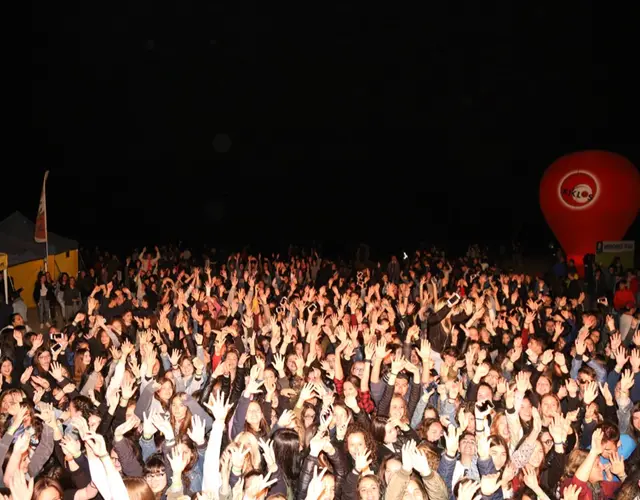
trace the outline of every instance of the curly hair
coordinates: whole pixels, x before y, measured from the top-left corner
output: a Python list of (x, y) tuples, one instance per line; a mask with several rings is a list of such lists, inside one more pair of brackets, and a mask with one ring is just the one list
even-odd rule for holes
[(377, 445), (368, 429), (355, 421), (348, 426), (344, 441), (348, 445), (348, 440), (351, 435), (359, 433), (363, 435), (365, 443), (367, 449), (370, 453), (369, 459), (374, 467), (377, 463)]

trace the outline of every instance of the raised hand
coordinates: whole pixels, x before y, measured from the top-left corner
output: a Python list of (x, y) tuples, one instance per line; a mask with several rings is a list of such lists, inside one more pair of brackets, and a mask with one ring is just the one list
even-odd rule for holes
[(303, 387), (299, 395), (298, 404), (300, 404), (310, 400), (316, 397), (317, 395), (315, 392), (316, 388), (313, 383), (306, 383)]
[(174, 368), (178, 366), (179, 361), (182, 354), (182, 350), (180, 349), (173, 349), (171, 354), (170, 357), (170, 362), (172, 366)]
[(622, 371), (622, 370), (630, 358), (627, 354), (627, 349), (623, 346), (618, 346), (613, 352), (614, 356), (616, 360), (616, 364), (615, 368), (618, 372)]
[(615, 475), (619, 477), (625, 477), (625, 467), (624, 458), (617, 452), (613, 453), (610, 458), (611, 466), (611, 472)]
[(592, 433), (591, 447), (591, 451), (598, 455), (600, 455), (603, 451), (603, 433), (601, 429), (597, 429)]
[(416, 444), (414, 440), (409, 440), (402, 446), (402, 450), (401, 454), (402, 458), (402, 469), (406, 472), (410, 473), (413, 469), (413, 461), (416, 448)]
[(87, 448), (89, 448), (97, 458), (104, 458), (109, 456), (104, 438), (104, 437), (100, 435), (90, 431), (85, 434), (83, 439)]
[(267, 465), (267, 470), (272, 473), (276, 472), (278, 468), (274, 449), (272, 440), (266, 440), (260, 439), (258, 443), (262, 451), (265, 462)]
[(125, 339), (121, 346), (121, 350), (124, 357), (126, 358), (129, 354), (135, 350), (135, 346), (127, 339)]
[(485, 433), (479, 434), (481, 435), (476, 436), (477, 446), (478, 458), (485, 459), (489, 458), (490, 444), (489, 438)]
[(571, 484), (564, 488), (563, 493), (562, 500), (579, 500), (582, 488), (575, 484)]
[(205, 422), (202, 418), (197, 415), (192, 415), (191, 422), (191, 429), (188, 430), (187, 433), (190, 439), (198, 446), (202, 446), (205, 442)]
[(210, 410), (215, 420), (224, 423), (224, 422), (229, 411), (233, 405), (229, 401), (225, 402), (225, 396), (224, 392), (218, 392), (216, 395), (210, 394), (208, 402), (203, 405)]
[(320, 415), (320, 422), (319, 429), (329, 430), (328, 429), (334, 416), (333, 410), (332, 406), (325, 411), (323, 411)]
[(620, 388), (621, 392), (628, 393), (634, 384), (634, 377), (631, 370), (625, 370), (622, 374), (620, 381)]
[(295, 416), (292, 410), (284, 410), (280, 416), (278, 420), (278, 426), (282, 428), (290, 428), (294, 424), (295, 420)]
[(9, 481), (9, 486), (11, 493), (11, 497), (15, 500), (32, 498), (34, 489), (34, 479), (32, 478), (27, 481), (26, 474), (21, 471), (23, 470), (16, 470), (14, 474)]
[(54, 411), (53, 405), (45, 403), (39, 403), (39, 414), (35, 415), (39, 418), (47, 425), (52, 428), (56, 428), (57, 422)]
[(399, 353), (397, 353), (394, 359), (391, 364), (391, 373), (395, 375), (399, 374), (404, 368), (406, 365), (406, 359)]
[(369, 458), (371, 453), (368, 449), (358, 453), (353, 454), (354, 463), (355, 463), (354, 467), (357, 472), (361, 474), (368, 469), (371, 463), (371, 459)]
[(456, 457), (459, 445), (459, 437), (463, 431), (466, 427), (464, 429), (460, 428), (458, 429), (453, 425), (449, 425), (447, 431), (444, 436), (446, 445), (446, 452), (449, 457)]
[(379, 360), (384, 360), (387, 356), (391, 354), (391, 350), (386, 350), (387, 344), (386, 339), (382, 338), (383, 339), (379, 340), (376, 346), (375, 357)]
[(597, 382), (593, 381), (588, 383), (584, 389), (584, 403), (589, 404), (595, 400), (599, 391)]
[(320, 472), (318, 472), (318, 467), (314, 465), (314, 470), (312, 478), (308, 486), (306, 500), (315, 500), (319, 499), (322, 495), (324, 491), (325, 487), (322, 480), (327, 470), (326, 468), (321, 468)]
[(263, 386), (264, 381), (260, 381), (256, 380), (253, 376), (253, 367), (252, 370), (252, 374), (247, 384), (244, 392), (244, 396), (248, 398), (252, 395), (262, 393), (261, 387)]
[(261, 498), (262, 494), (266, 492), (271, 486), (277, 482), (277, 478), (271, 479), (271, 472), (269, 472), (265, 475), (259, 475), (254, 477), (250, 485), (246, 490), (246, 498)]
[(138, 360), (139, 359), (134, 356), (129, 356), (129, 368), (131, 371), (136, 380), (139, 380), (141, 376), (140, 369), (140, 363), (139, 365)]
[(428, 477), (431, 473), (431, 468), (429, 464), (428, 460), (425, 454), (414, 446), (413, 451), (413, 456), (412, 460), (413, 464), (413, 468), (423, 477)]
[(531, 466), (527, 465), (523, 471), (524, 481), (526, 485), (535, 492), (539, 490), (539, 484), (537, 475), (537, 471)]
[(164, 418), (160, 413), (154, 413), (151, 420), (156, 429), (164, 435), (166, 440), (171, 441), (175, 439), (174, 431), (170, 422), (169, 419)]
[(56, 362), (52, 362), (51, 367), (49, 372), (54, 379), (59, 382), (60, 382), (64, 379), (62, 366), (60, 363)]
[(30, 436), (26, 431), (16, 439), (14, 443), (14, 452), (20, 454), (25, 453), (29, 449), (30, 443)]
[(186, 467), (188, 462), (187, 456), (183, 451), (179, 451), (179, 447), (174, 446), (171, 453), (166, 455), (171, 467), (174, 477), (181, 477), (182, 473)]
[(114, 435), (114, 439), (117, 443), (122, 440), (125, 434), (126, 434), (140, 424), (140, 419), (134, 414), (133, 414), (115, 429)]
[(555, 443), (564, 443), (567, 437), (567, 433), (565, 424), (565, 420), (561, 414), (553, 417), (553, 421), (549, 427), (549, 431)]
[[(42, 399), (45, 393), (45, 389), (41, 387), (37, 386), (39, 387), (36, 387), (34, 392), (33, 401), (34, 405), (38, 405)], [(0, 373), (0, 383), (2, 380), (2, 376)], [(1, 387), (1, 382), (0, 384), (0, 389)], [(73, 384), (68, 384), (71, 385)]]
[(125, 378), (122, 383), (121, 392), (121, 399), (129, 401), (133, 396), (135, 391), (134, 384), (135, 383), (133, 379), (129, 379)]
[(480, 488), (481, 484), (476, 481), (470, 480), (472, 481), (466, 481), (460, 485), (458, 492), (457, 500), (475, 500), (477, 497), (476, 493)]
[(78, 458), (81, 454), (81, 442), (69, 436), (65, 436), (60, 443), (61, 448), (66, 457), (74, 458)]
[(25, 384), (28, 382), (32, 375), (33, 371), (33, 366), (28, 366), (24, 371), (20, 379), (21, 384)]
[(577, 395), (578, 391), (578, 387), (577, 383), (574, 379), (568, 378), (565, 383), (567, 391), (570, 397), (575, 398)]
[(599, 384), (599, 388), (602, 395), (607, 405), (612, 406), (614, 401), (613, 396), (611, 393), (608, 385), (607, 382), (603, 382), (605, 383)]
[(153, 423), (152, 419), (155, 413), (153, 409), (148, 414), (145, 411), (143, 414), (143, 435), (144, 439), (150, 440), (153, 436), (156, 433), (157, 429)]
[(499, 473), (493, 474), (488, 474), (481, 477), (480, 487), (483, 496), (490, 496), (494, 494), (500, 486)]
[(338, 441), (343, 441), (346, 435), (347, 430), (352, 418), (350, 414), (347, 419), (341, 424), (337, 424), (336, 427), (336, 437)]
[(50, 384), (48, 380), (42, 377), (38, 376), (32, 376), (32, 381), (36, 383), (38, 385), (46, 389), (47, 391), (50, 387)]
[(640, 348), (635, 348), (631, 351), (630, 362), (631, 366), (634, 373), (638, 373), (640, 370)]
[(41, 334), (37, 334), (34, 338), (33, 336), (32, 345), (32, 349), (34, 352), (38, 350), (42, 346), (44, 342), (43, 335)]
[(544, 352), (541, 357), (541, 362), (545, 365), (549, 365), (554, 358), (554, 353), (553, 349), (549, 349)]
[(89, 431), (89, 427), (87, 421), (82, 416), (78, 415), (71, 420), (72, 425), (76, 428), (81, 439), (84, 440), (86, 435)]

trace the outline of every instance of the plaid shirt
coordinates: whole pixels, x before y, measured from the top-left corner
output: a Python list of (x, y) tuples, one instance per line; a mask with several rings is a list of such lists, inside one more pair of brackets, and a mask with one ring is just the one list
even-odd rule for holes
[[(358, 406), (368, 414), (372, 414), (375, 409), (375, 405), (370, 395), (370, 391), (362, 391), (359, 389), (357, 389), (357, 398)], [(334, 382), (336, 391), (339, 395), (343, 395), (343, 387), (344, 381), (334, 378)]]

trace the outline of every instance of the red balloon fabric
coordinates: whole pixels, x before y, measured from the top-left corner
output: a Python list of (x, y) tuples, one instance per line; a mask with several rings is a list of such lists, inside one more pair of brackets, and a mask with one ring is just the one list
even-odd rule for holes
[(573, 258), (580, 271), (584, 254), (595, 253), (596, 241), (615, 241), (623, 238), (627, 229), (633, 222), (640, 208), (640, 174), (634, 165), (625, 157), (611, 152), (594, 150), (577, 152), (563, 156), (550, 165), (541, 179), (540, 188), (540, 205), (546, 219), (569, 259)]

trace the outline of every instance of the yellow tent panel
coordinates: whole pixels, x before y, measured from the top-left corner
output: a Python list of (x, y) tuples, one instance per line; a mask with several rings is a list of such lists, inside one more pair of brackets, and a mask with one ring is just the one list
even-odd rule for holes
[[(0, 257), (0, 265), (8, 266), (8, 273), (13, 279), (13, 283), (16, 289), (22, 288), (22, 299), (29, 308), (36, 306), (33, 297), (33, 293), (38, 274), (44, 269), (44, 263), (45, 245), (34, 242), (35, 224), (19, 212), (15, 212), (0, 222), (0, 249), (5, 257)], [(76, 241), (58, 235), (49, 231), (48, 236), (48, 269), (53, 279), (57, 279), (61, 273), (65, 272), (72, 276), (77, 276), (78, 270), (78, 246)]]
[[(44, 268), (44, 259), (22, 263), (8, 268), (8, 274), (13, 278), (16, 289), (20, 288), (24, 289), (21, 296), (28, 308), (37, 307), (33, 298), (33, 292), (38, 275)], [(53, 279), (57, 279), (59, 275), (65, 272), (71, 276), (77, 277), (78, 271), (78, 249), (67, 252), (49, 256), (48, 267)]]

